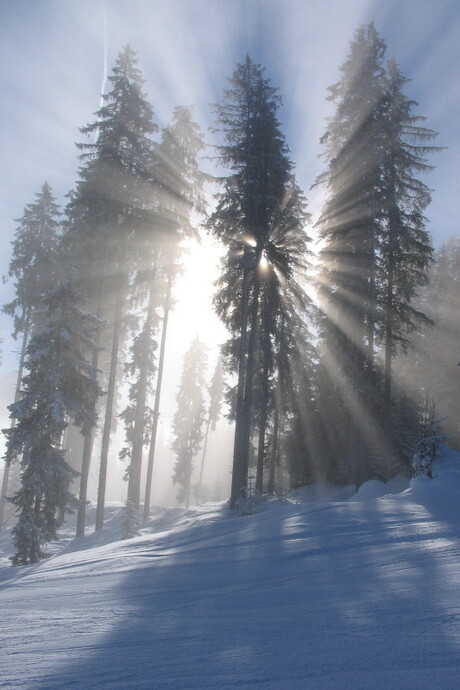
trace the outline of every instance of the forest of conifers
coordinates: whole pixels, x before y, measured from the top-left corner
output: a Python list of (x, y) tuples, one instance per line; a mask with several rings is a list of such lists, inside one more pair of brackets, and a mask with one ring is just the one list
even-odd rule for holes
[[(109, 87), (94, 121), (81, 128), (79, 178), (62, 212), (46, 181), (18, 221), (9, 274), (15, 286), (15, 299), (3, 308), (12, 318), (21, 349), (16, 398), (11, 403), (0, 517), (3, 526), (7, 496), (18, 516), (13, 529), (15, 565), (34, 563), (45, 556), (44, 545), (55, 538), (70, 511), (77, 510), (77, 536), (84, 536), (89, 467), (99, 467), (96, 529), (103, 529), (107, 477), (111, 469), (111, 441), (115, 415), (125, 424), (125, 442), (120, 454), (126, 464), (126, 536), (135, 535), (138, 523), (149, 516), (168, 322), (174, 303), (173, 292), (183, 258), (183, 241), (207, 233), (221, 242), (223, 253), (213, 307), (228, 331), (210, 388), (206, 384), (205, 345), (185, 332), (191, 343), (185, 358), (172, 430), (175, 465), (171, 469), (181, 503), (204, 499), (204, 487), (192, 480), (198, 456), (223, 409), (235, 425), (230, 503), (233, 508), (251, 491), (274, 494), (321, 480), (358, 486), (372, 478), (387, 480), (400, 473), (429, 472), (440, 442), (458, 445), (459, 398), (455, 385), (459, 335), (455, 304), (460, 273), (460, 240), (454, 238), (435, 252), (425, 217), (432, 193), (425, 181), (434, 154), (436, 133), (426, 127), (396, 62), (386, 57), (386, 45), (372, 24), (357, 29), (339, 77), (327, 96), (335, 108), (323, 136), (323, 173), (311, 183), (322, 190), (325, 204), (313, 227), (305, 193), (299, 188), (278, 115), (280, 96), (260, 65), (246, 57), (235, 69), (213, 109), (218, 137), (219, 178), (203, 173), (204, 138), (189, 106), (177, 106), (170, 125), (161, 131), (145, 94), (136, 54), (129, 45), (121, 51), (109, 77)], [(118, 410), (118, 392), (128, 389), (128, 405)]]

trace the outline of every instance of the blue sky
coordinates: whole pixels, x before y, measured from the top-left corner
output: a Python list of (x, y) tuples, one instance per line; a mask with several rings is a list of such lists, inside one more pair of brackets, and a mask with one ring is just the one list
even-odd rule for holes
[[(109, 71), (119, 50), (128, 42), (138, 52), (146, 89), (160, 125), (166, 125), (175, 105), (194, 104), (196, 117), (210, 141), (207, 126), (213, 122), (208, 103), (220, 101), (227, 78), (246, 53), (265, 66), (273, 85), (280, 88), (284, 102), (280, 115), (300, 183), (315, 213), (321, 202), (318, 191), (309, 190), (321, 168), (319, 140), (332, 107), (326, 100), (328, 86), (336, 81), (356, 26), (373, 20), (388, 46), (388, 57), (395, 57), (406, 76), (412, 79), (405, 91), (419, 102), (418, 113), (427, 117), (426, 125), (440, 132), (438, 143), (449, 148), (433, 157), (437, 169), (425, 180), (435, 191), (428, 215), (435, 246), (459, 231), (457, 219), (460, 188), (457, 169), (460, 158), (459, 78), (460, 58), (460, 6), (456, 0), (259, 0), (61, 0), (0, 0), (2, 83), (0, 142), (2, 151), (0, 213), (1, 236), (0, 275), (7, 273), (15, 227), (14, 219), (22, 215), (24, 205), (31, 202), (45, 180), (50, 183), (61, 205), (76, 179), (78, 164), (75, 142), (82, 140), (77, 128), (91, 121), (99, 103), (104, 64), (104, 46), (106, 37)], [(10, 319), (0, 318), (4, 355), (3, 372), (11, 367)], [(12, 285), (2, 285), (1, 304), (12, 299)]]

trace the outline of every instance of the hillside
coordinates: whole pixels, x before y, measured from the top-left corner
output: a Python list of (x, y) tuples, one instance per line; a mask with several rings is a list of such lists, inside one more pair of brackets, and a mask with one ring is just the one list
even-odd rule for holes
[(262, 688), (266, 690), (307, 689), (445, 689), (458, 687), (460, 664), (460, 455), (446, 450), (432, 480), (419, 476), (408, 485), (398, 479), (387, 485), (369, 481), (354, 496), (352, 490), (318, 486), (265, 502), (256, 515), (232, 518), (225, 504), (211, 504), (189, 509), (158, 509), (136, 539), (121, 541), (121, 510), (112, 505), (105, 531), (76, 541), (66, 532), (50, 559), (34, 566), (11, 569), (7, 557), (12, 552), (8, 534), (2, 537), (0, 567), (0, 688), (63, 690), (99, 688), (185, 689)]

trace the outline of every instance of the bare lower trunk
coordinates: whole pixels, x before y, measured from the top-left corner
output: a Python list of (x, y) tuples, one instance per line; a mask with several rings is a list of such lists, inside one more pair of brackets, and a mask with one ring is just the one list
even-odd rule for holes
[(385, 360), (384, 383), (384, 397), (385, 407), (388, 415), (390, 409), (392, 389), (392, 319), (390, 315), (387, 319), (385, 349)]
[(169, 314), (171, 306), (171, 295), (173, 279), (172, 266), (168, 278), (167, 290), (165, 299), (163, 323), (158, 366), (158, 372), (156, 385), (154, 407), (152, 429), (149, 448), (144, 506), (143, 519), (147, 520), (150, 513), (151, 489), (158, 425), (162, 383), (168, 322)]
[[(94, 437), (94, 429), (90, 429), (84, 436), (84, 441), (81, 468), (79, 494), (79, 501), (77, 514), (76, 537), (84, 536), (85, 532), (87, 497), (87, 490), (93, 445)], [(93, 350), (92, 357), (92, 365), (97, 371), (99, 360), (99, 346)]]
[(385, 339), (385, 358), (384, 381), (384, 401), (387, 414), (389, 417), (391, 399), (393, 340), (393, 279), (394, 261), (393, 257), (392, 238), (390, 238), (390, 246), (388, 262), (388, 280), (387, 287), (386, 310)]
[(263, 473), (265, 453), (265, 437), (267, 418), (267, 402), (265, 398), (262, 402), (262, 408), (260, 412), (260, 420), (258, 442), (257, 467), (256, 468), (256, 482), (255, 487), (257, 491), (262, 492), (263, 490)]
[[(135, 510), (139, 509), (140, 503), (141, 474), (142, 466), (142, 459), (144, 444), (145, 422), (145, 415), (147, 404), (148, 370), (148, 365), (145, 355), (139, 373), (139, 378), (138, 393), (136, 403), (136, 412), (134, 424), (134, 432), (129, 472), (128, 499)], [(151, 332), (154, 314), (154, 283), (152, 279), (150, 290), (148, 311), (144, 328), (147, 332)]]
[(93, 442), (93, 432), (88, 432), (84, 437), (84, 444), (82, 458), (82, 462), (79, 492), (79, 501), (77, 515), (76, 536), (79, 537), (84, 536), (85, 532), (87, 497), (87, 490), (91, 458)]
[(210, 418), (208, 417), (205, 434), (203, 450), (201, 466), (200, 471), (199, 483), (201, 486), (203, 475), (207, 446), (208, 439), (210, 426), (211, 422)]
[(262, 389), (262, 394), (260, 414), (257, 463), (256, 476), (256, 488), (259, 492), (263, 492), (263, 476), (265, 453), (265, 441), (268, 416), (269, 390), (268, 382), (270, 349), (269, 336), (267, 330), (268, 310), (268, 306), (267, 290), (265, 289), (263, 295), (263, 341), (263, 364), (262, 381), (261, 385)]
[(368, 343), (367, 352), (367, 357), (369, 370), (368, 375), (370, 376), (373, 369), (374, 361), (375, 322), (376, 317), (375, 310), (376, 293), (375, 278), (375, 228), (374, 221), (372, 218), (371, 227), (370, 243), (369, 252), (369, 284), (368, 288), (369, 292), (368, 311), (367, 338)]
[(186, 472), (185, 481), (184, 491), (185, 495), (185, 507), (190, 508), (191, 485), (192, 467), (192, 458), (193, 457), (189, 456), (188, 461)]
[(122, 286), (119, 286), (117, 295), (111, 353), (109, 377), (107, 392), (106, 405), (102, 441), (98, 489), (96, 517), (96, 521), (95, 530), (103, 529), (107, 470), (108, 458), (115, 392), (115, 388), (121, 327), (122, 306), (123, 298), (122, 294), (123, 290)]
[(5, 514), (5, 510), (6, 502), (8, 498), (8, 489), (10, 469), (10, 463), (6, 462), (4, 468), (1, 491), (0, 500), (0, 531), (6, 526)]
[(279, 424), (279, 407), (276, 403), (274, 413), (274, 418), (273, 439), (271, 455), (270, 460), (269, 477), (268, 482), (268, 486), (267, 490), (269, 494), (275, 494), (275, 471), (278, 448)]
[(249, 335), (246, 377), (244, 389), (244, 402), (243, 406), (244, 410), (243, 419), (242, 444), (242, 471), (247, 483), (247, 479), (249, 466), (249, 452), (252, 426), (253, 408), (253, 385), (256, 357), (256, 348), (258, 325), (257, 321), (258, 313), (260, 284), (257, 275), (255, 275), (253, 298), (251, 308), (251, 327)]
[(247, 468), (244, 472), (243, 461), (243, 446), (244, 393), (246, 378), (246, 371), (248, 312), (250, 269), (249, 262), (249, 248), (245, 247), (244, 267), (242, 293), (242, 317), (240, 335), (237, 392), (235, 429), (231, 493), (231, 507), (235, 507), (236, 502), (241, 494), (241, 490), (246, 486), (247, 480)]

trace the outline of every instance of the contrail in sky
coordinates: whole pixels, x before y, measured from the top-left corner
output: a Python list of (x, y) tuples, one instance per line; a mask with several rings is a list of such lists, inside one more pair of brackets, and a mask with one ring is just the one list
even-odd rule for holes
[(108, 40), (107, 19), (106, 0), (103, 0), (103, 16), (104, 38), (104, 42), (103, 65), (103, 75), (101, 89), (101, 99), (100, 104), (102, 108), (103, 103), (103, 99), (102, 95), (105, 93), (105, 89), (107, 78), (108, 47)]
[[(107, 19), (107, 15), (106, 0), (102, 0), (103, 10), (103, 33), (104, 37), (103, 42), (103, 71), (101, 89), (100, 101), (99, 108), (102, 108), (104, 104), (104, 100), (103, 96), (105, 92), (107, 78), (108, 60), (108, 38)], [(97, 142), (99, 134), (99, 128), (95, 133), (95, 137), (94, 141)]]

